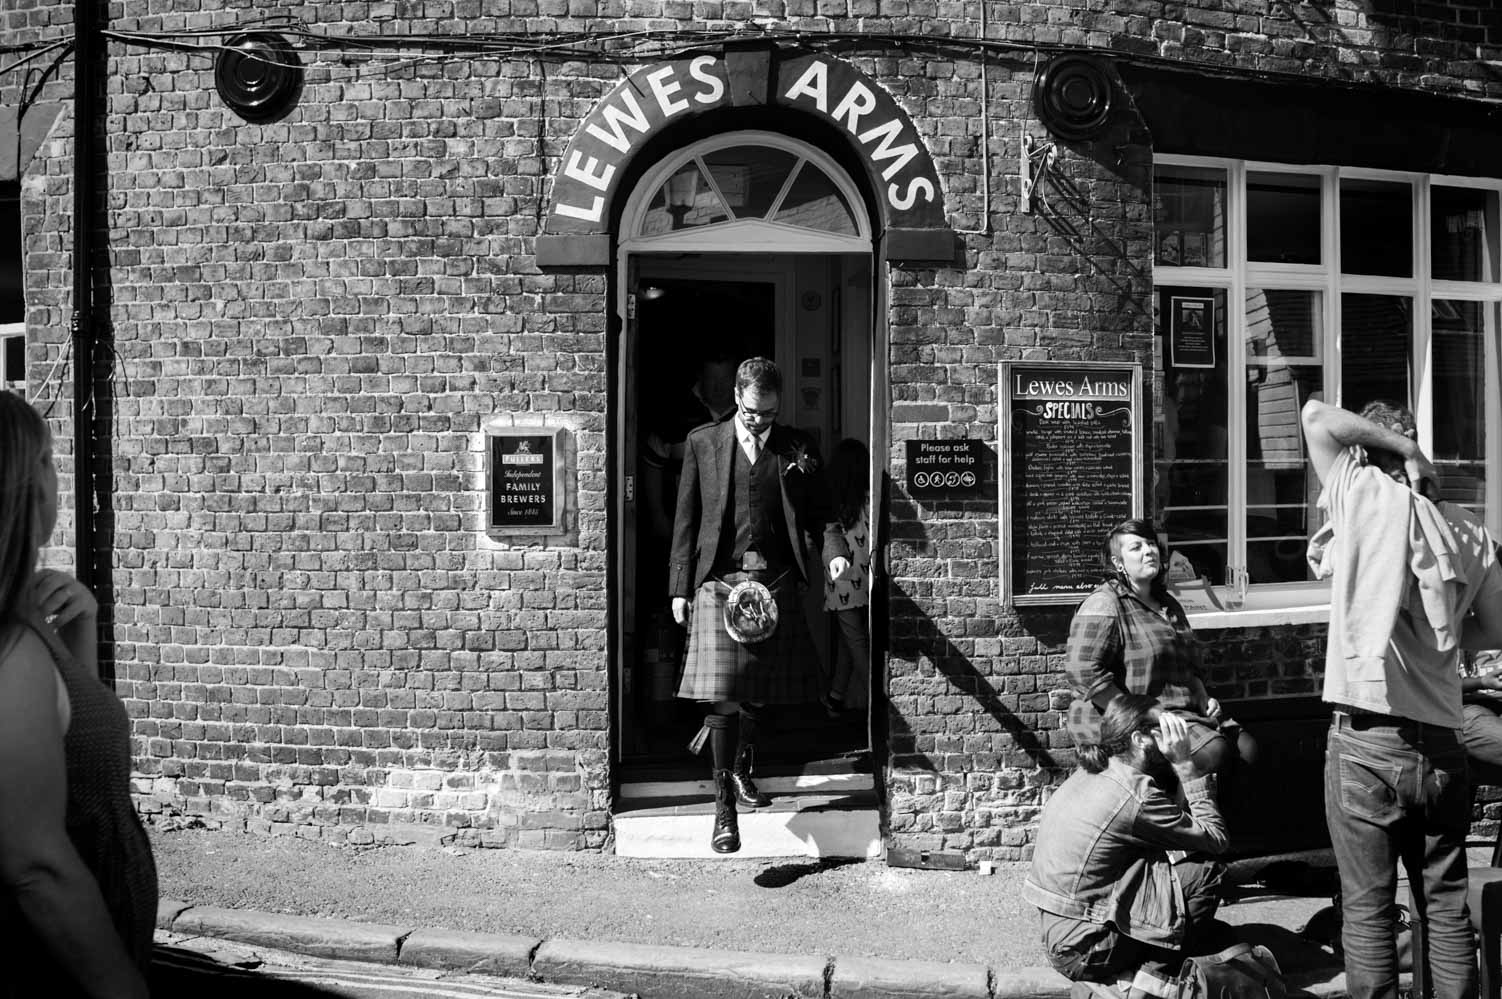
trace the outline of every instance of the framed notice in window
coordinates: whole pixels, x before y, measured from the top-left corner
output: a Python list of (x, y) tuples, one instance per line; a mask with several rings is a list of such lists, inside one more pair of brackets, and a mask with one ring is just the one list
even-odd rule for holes
[(1216, 366), (1215, 353), (1215, 304), (1213, 296), (1172, 296), (1170, 300), (1169, 333), (1169, 364), (1176, 368), (1203, 368), (1212, 369)]
[(1106, 577), (1100, 554), (1110, 528), (1142, 511), (1142, 373), (1140, 364), (1081, 362), (1008, 362), (1000, 365), (1000, 491), (1003, 599), (1013, 605), (1077, 603)]

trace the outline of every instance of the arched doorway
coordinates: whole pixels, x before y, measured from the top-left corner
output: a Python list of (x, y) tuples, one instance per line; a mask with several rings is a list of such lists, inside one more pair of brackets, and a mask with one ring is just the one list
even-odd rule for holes
[[(618, 531), (617, 641), (615, 656), (618, 853), (690, 856), (707, 847), (707, 833), (679, 847), (660, 843), (647, 851), (630, 844), (625, 819), (640, 802), (708, 801), (708, 764), (686, 751), (703, 710), (675, 698), (684, 634), (668, 613), (667, 565), (682, 441), (692, 427), (729, 413), (723, 373), (744, 357), (766, 355), (777, 361), (785, 379), (781, 419), (813, 434), (825, 456), (845, 436), (870, 446), (872, 425), (872, 228), (860, 190), (830, 156), (808, 143), (769, 131), (733, 131), (706, 138), (666, 156), (642, 175), (621, 213), (617, 245), (619, 313), (623, 320), (617, 392)], [(869, 854), (879, 850), (872, 771), (870, 675), (857, 679), (864, 693), (861, 709), (833, 717), (820, 705), (780, 709), (760, 753), (758, 780), (783, 804), (782, 823), (760, 842), (744, 816), (742, 838), (753, 856), (780, 853)], [(828, 677), (840, 654), (821, 588), (811, 586), (805, 609)], [(800, 811), (801, 794), (839, 828), (811, 834), (805, 814), (787, 834), (788, 814)], [(835, 792), (858, 806), (854, 821), (818, 792)]]

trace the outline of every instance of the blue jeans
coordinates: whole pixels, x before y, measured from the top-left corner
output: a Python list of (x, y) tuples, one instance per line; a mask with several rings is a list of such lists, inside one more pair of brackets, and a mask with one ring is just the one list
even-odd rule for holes
[(1435, 999), (1468, 999), (1476, 994), (1475, 944), (1468, 914), (1465, 839), (1470, 817), (1469, 786), (1465, 750), (1455, 730), (1393, 718), (1337, 712), (1330, 728), (1325, 771), (1326, 817), (1340, 874), (1343, 915), (1342, 940), (1350, 999), (1396, 999), (1398, 974), (1396, 948), (1396, 865), (1401, 862), (1407, 872), (1417, 918), (1427, 918), (1430, 968)]

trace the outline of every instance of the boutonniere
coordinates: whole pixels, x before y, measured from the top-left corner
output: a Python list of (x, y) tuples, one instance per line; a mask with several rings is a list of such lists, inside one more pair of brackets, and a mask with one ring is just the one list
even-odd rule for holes
[(810, 454), (806, 445), (798, 444), (788, 456), (788, 462), (783, 471), (784, 476), (795, 470), (805, 474), (811, 473), (817, 469), (818, 465), (817, 459)]

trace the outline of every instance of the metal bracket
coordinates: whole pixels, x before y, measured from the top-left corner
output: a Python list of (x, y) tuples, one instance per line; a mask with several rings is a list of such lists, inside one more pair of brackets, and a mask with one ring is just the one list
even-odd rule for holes
[[(1019, 173), (1021, 185), (1020, 210), (1025, 213), (1031, 213), (1033, 209), (1033, 197), (1038, 181), (1051, 167), (1057, 156), (1057, 147), (1052, 141), (1042, 145), (1030, 135), (1023, 134), (1019, 162)], [(1037, 165), (1037, 176), (1034, 175), (1035, 158), (1042, 160)]]

